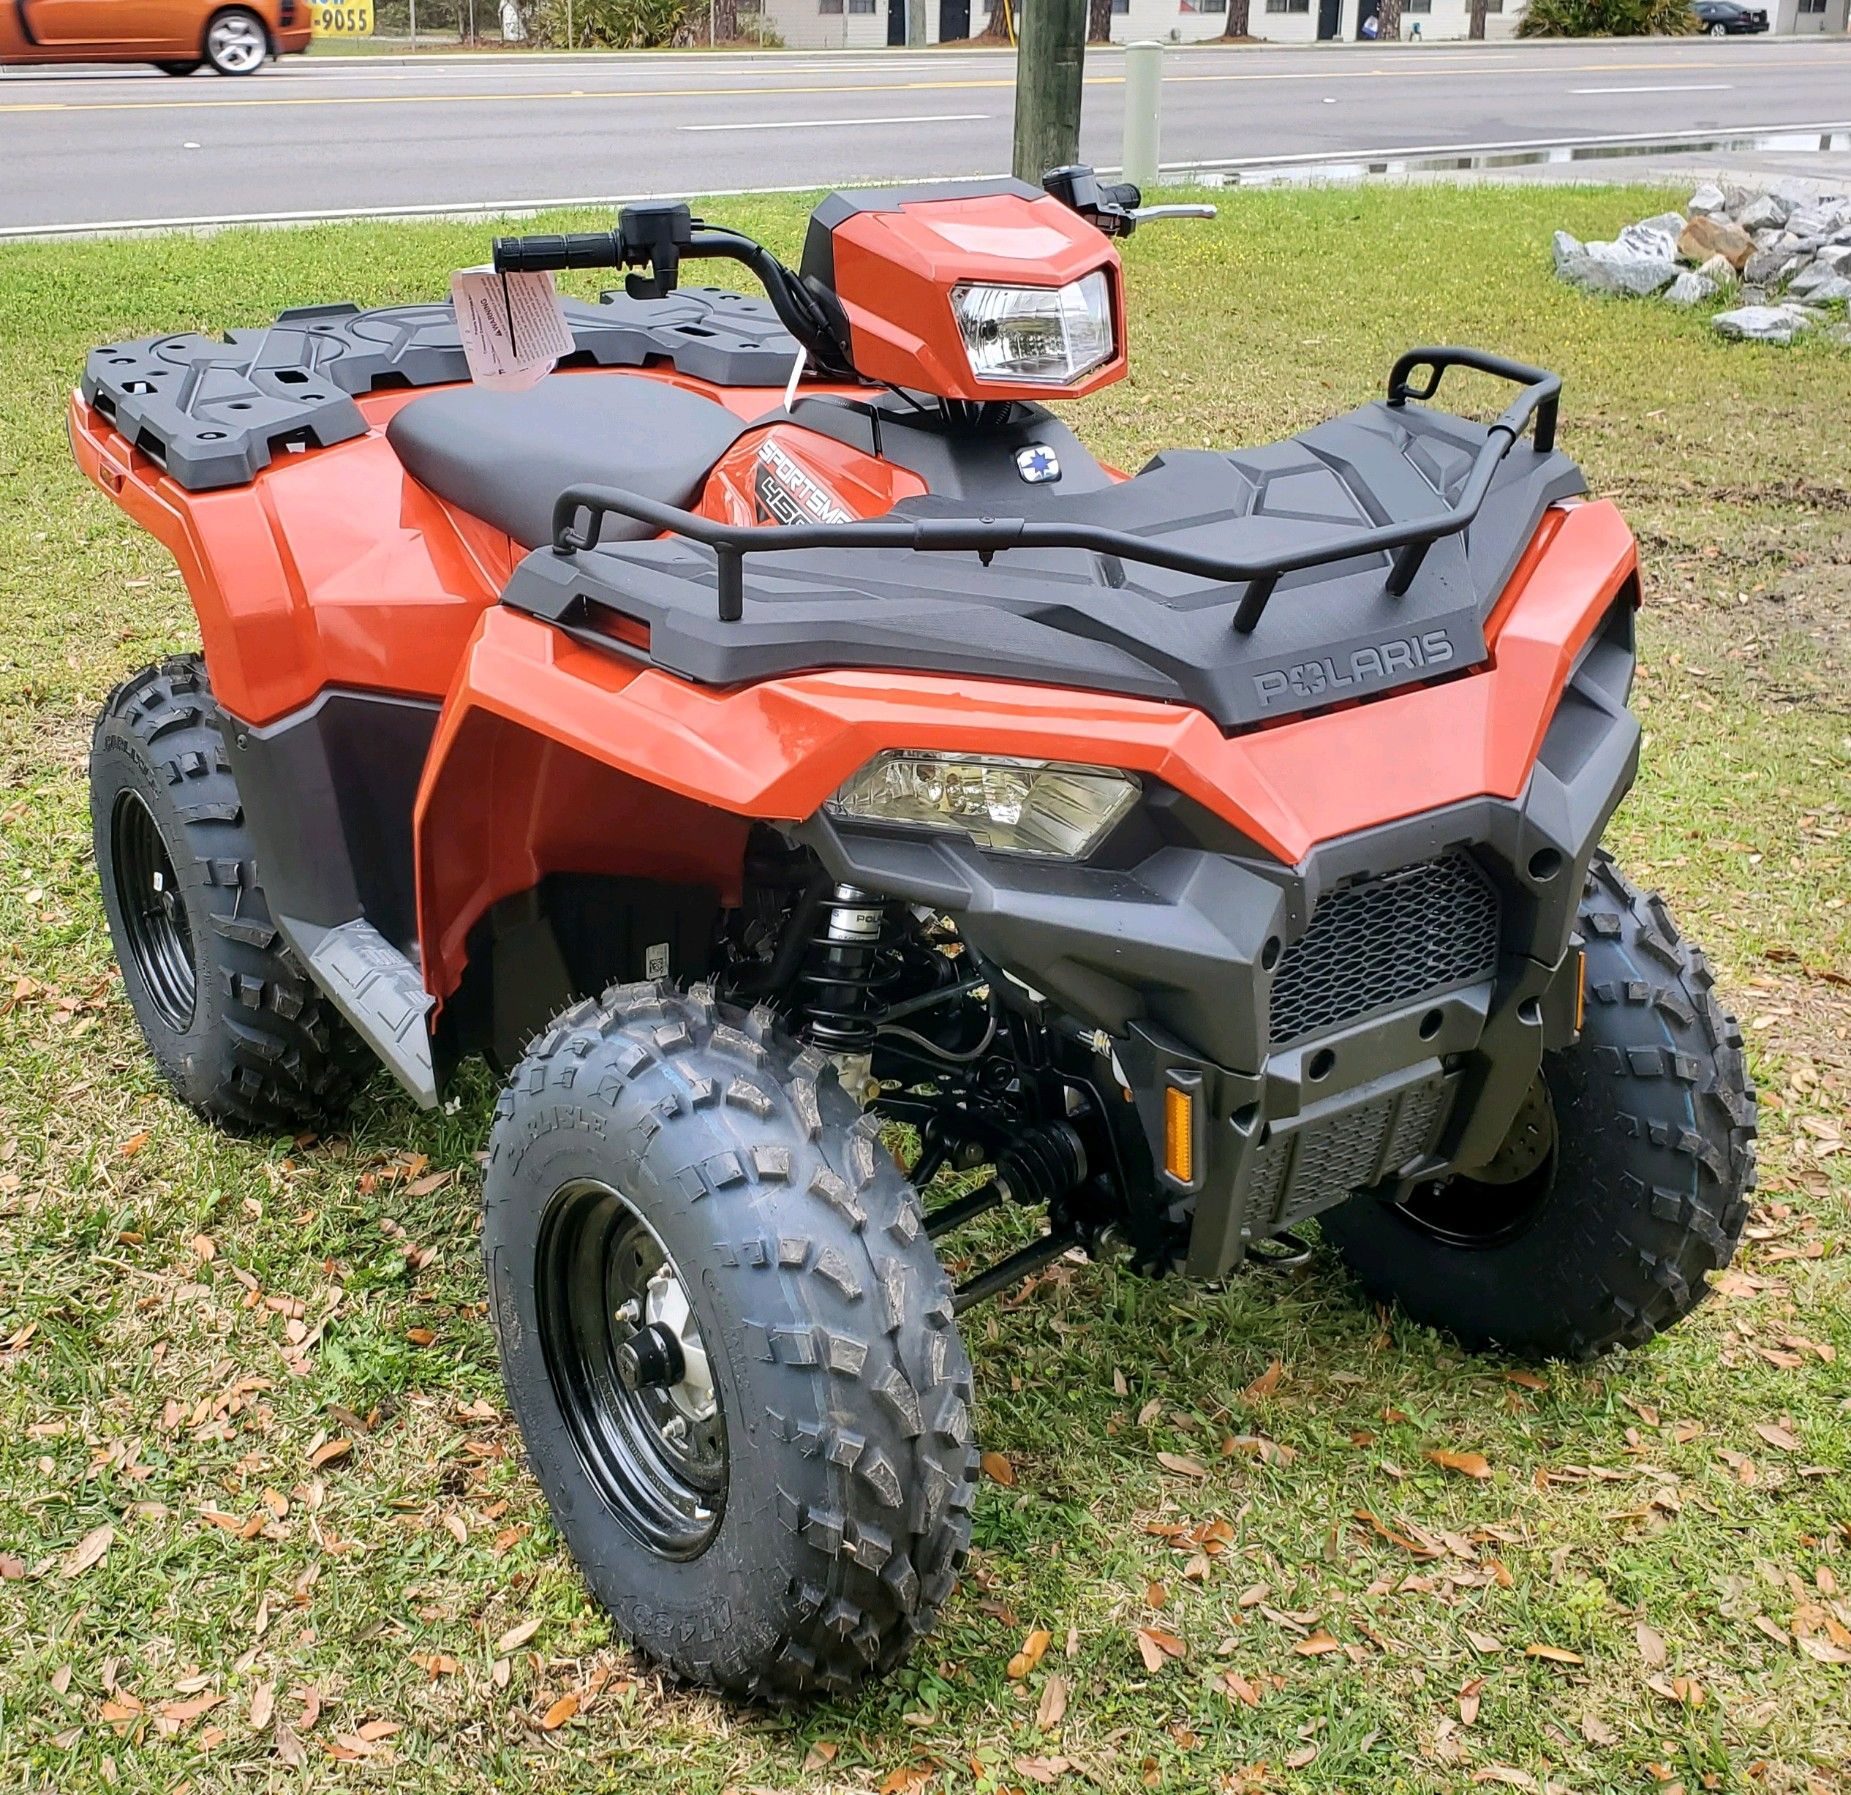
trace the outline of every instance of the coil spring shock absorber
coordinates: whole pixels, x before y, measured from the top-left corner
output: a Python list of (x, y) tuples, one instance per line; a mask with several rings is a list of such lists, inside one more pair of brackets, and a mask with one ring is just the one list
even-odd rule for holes
[(872, 1048), (876, 1033), (875, 1018), (882, 1007), (882, 950), (894, 930), (893, 906), (854, 886), (839, 883), (819, 920), (821, 927), (811, 937), (802, 979), (806, 994), (803, 1008), (805, 1035), (821, 1051), (835, 1055), (865, 1054)]

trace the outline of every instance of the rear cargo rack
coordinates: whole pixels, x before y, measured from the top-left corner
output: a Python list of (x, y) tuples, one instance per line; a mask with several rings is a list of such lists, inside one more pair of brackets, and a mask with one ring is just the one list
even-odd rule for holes
[[(1468, 530), (1478, 514), (1500, 463), (1534, 419), (1533, 447), (1540, 454), (1553, 450), (1561, 381), (1556, 374), (1470, 348), (1432, 347), (1406, 351), (1392, 366), (1386, 399), (1390, 408), (1433, 398), (1448, 367), (1466, 367), (1516, 383), (1524, 389), (1489, 429), (1455, 505), (1428, 517), (1358, 529), (1313, 546), (1260, 557), (1230, 558), (1171, 547), (1144, 535), (1099, 525), (998, 517), (879, 518), (849, 523), (765, 527), (724, 523), (623, 489), (587, 484), (563, 491), (553, 513), (554, 553), (567, 557), (599, 546), (604, 517), (618, 515), (714, 550), (719, 620), (734, 623), (743, 617), (744, 559), (749, 554), (845, 548), (975, 552), (986, 567), (995, 555), (1013, 549), (1076, 549), (1245, 587), (1231, 625), (1241, 635), (1253, 631), (1284, 574), (1387, 551), (1393, 557), (1384, 587), (1395, 598), (1407, 592), (1433, 543)], [(1428, 377), (1417, 387), (1411, 377), (1423, 369)]]

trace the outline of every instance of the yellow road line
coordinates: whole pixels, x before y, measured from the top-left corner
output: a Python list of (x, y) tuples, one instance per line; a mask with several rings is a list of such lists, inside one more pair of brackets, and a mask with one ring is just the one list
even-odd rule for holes
[[(55, 101), (0, 103), (0, 113), (81, 112), (104, 110), (218, 110), (227, 108), (440, 105), (581, 100), (622, 101), (683, 98), (774, 97), (792, 95), (943, 91), (1014, 88), (1014, 75), (983, 79), (843, 84), (814, 84), (779, 87), (702, 87), (620, 90), (576, 90), (313, 96), (275, 93), (209, 100), (180, 98), (158, 101)], [(1484, 66), (1473, 60), (1450, 65), (1360, 70), (1179, 74), (1166, 76), (1166, 84), (1262, 82), (1322, 82), (1440, 79), (1477, 72)], [(1501, 66), (1501, 75), (1542, 75), (1687, 70), (1694, 65), (1683, 61)], [(1123, 85), (1123, 75), (1087, 77), (1085, 86)], [(1828, 58), (1816, 58), (1796, 66), (1828, 67)], [(1785, 73), (1796, 65), (1789, 57), (1778, 72)]]

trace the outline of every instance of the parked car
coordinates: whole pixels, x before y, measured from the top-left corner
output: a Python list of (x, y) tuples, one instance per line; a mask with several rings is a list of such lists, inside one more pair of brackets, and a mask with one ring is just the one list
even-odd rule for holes
[(252, 74), (271, 57), (306, 51), (313, 33), (306, 0), (100, 0), (0, 0), (0, 64), (67, 62), (148, 62), (170, 75), (190, 75), (205, 65), (224, 75)]
[(1766, 9), (1745, 7), (1736, 0), (1693, 0), (1700, 32), (1713, 36), (1765, 33), (1771, 28)]

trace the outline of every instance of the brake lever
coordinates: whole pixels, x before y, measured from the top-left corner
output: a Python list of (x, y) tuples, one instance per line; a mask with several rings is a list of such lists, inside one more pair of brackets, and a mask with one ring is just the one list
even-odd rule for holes
[(1135, 225), (1166, 219), (1185, 219), (1189, 218), (1214, 219), (1218, 214), (1216, 205), (1202, 203), (1184, 203), (1132, 207), (1125, 214)]

